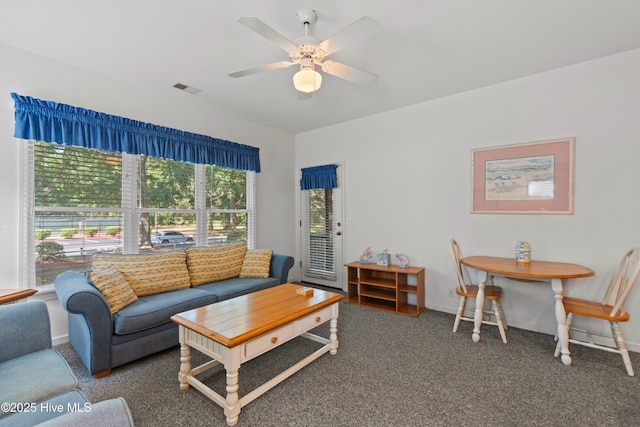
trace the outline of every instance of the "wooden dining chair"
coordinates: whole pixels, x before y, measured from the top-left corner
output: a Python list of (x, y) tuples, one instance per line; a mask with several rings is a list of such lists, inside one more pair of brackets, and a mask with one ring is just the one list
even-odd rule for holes
[[(567, 313), (567, 327), (570, 332), (579, 332), (587, 339), (581, 340), (570, 337), (569, 343), (577, 344), (593, 348), (621, 354), (628, 376), (634, 376), (633, 369), (625, 342), (621, 331), (620, 322), (627, 322), (630, 318), (630, 314), (626, 310), (626, 305), (630, 294), (640, 274), (640, 248), (635, 248), (626, 253), (613, 277), (602, 301), (593, 301), (571, 297), (564, 297), (562, 301)], [(587, 330), (576, 329), (571, 327), (573, 319), (575, 315), (604, 320), (609, 322), (611, 330), (611, 335)], [(593, 336), (610, 339), (616, 346), (611, 346), (595, 342)], [(560, 353), (560, 345), (558, 342), (555, 352), (556, 358)]]
[[(472, 310), (466, 308), (467, 299), (477, 297), (479, 286), (471, 283), (466, 266), (460, 263), (462, 256), (459, 246), (455, 240), (451, 239), (450, 247), (451, 253), (455, 266), (458, 278), (458, 285), (456, 289), (456, 294), (460, 296), (460, 302), (454, 323), (453, 332), (457, 332), (461, 320), (474, 322), (473, 314), (466, 316), (465, 313)], [(491, 310), (486, 310), (483, 306), (483, 315), (482, 324), (494, 325), (498, 327), (503, 341), (506, 345), (507, 341), (506, 332), (507, 326), (500, 302), (502, 294), (502, 288), (493, 285), (493, 275), (487, 276), (487, 284), (485, 287), (485, 304), (490, 302)]]

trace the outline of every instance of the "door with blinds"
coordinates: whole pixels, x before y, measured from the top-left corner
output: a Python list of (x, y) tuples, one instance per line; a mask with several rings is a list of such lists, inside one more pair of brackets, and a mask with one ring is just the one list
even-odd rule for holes
[[(302, 169), (301, 189), (301, 221), (302, 253), (301, 268), (303, 281), (320, 285), (343, 289), (343, 285), (342, 228), (342, 221), (341, 217), (342, 207), (340, 182), (341, 168), (336, 165), (327, 165), (331, 167), (319, 167)], [(324, 177), (312, 177), (313, 182), (304, 184), (305, 177), (312, 173), (324, 173), (329, 172), (332, 178), (327, 181)], [(309, 186), (318, 188), (304, 188)]]

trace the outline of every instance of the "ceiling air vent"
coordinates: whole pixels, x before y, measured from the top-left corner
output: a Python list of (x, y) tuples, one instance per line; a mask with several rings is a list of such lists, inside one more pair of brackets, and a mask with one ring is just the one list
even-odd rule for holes
[(201, 90), (191, 86), (185, 85), (181, 83), (176, 83), (173, 87), (178, 88), (176, 89), (182, 90), (191, 94), (195, 94), (194, 95), (200, 92), (201, 92)]

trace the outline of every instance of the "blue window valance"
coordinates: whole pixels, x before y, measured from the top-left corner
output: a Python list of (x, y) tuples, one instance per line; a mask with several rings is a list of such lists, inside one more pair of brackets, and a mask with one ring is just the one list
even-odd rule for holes
[(300, 182), (301, 190), (329, 188), (337, 188), (337, 172), (336, 174), (337, 165), (325, 165), (301, 169), (302, 174)]
[(139, 155), (138, 154), (199, 164), (208, 164), (222, 167), (260, 172), (259, 148), (202, 135), (178, 130), (49, 101), (45, 101), (12, 93), (11, 95), (15, 102), (15, 138), (40, 141)]

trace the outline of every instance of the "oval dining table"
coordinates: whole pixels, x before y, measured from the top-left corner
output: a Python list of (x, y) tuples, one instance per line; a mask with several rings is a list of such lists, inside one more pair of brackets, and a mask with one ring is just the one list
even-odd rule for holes
[(595, 272), (589, 268), (576, 264), (569, 263), (533, 260), (525, 263), (519, 262), (512, 258), (506, 258), (486, 256), (471, 256), (460, 259), (462, 264), (478, 271), (478, 282), (479, 287), (476, 299), (476, 305), (474, 315), (474, 326), (472, 340), (477, 343), (480, 339), (480, 328), (482, 320), (484, 301), (484, 289), (489, 274), (528, 281), (550, 282), (555, 302), (555, 314), (557, 325), (557, 334), (561, 347), (561, 360), (566, 365), (571, 365), (571, 359), (568, 347), (569, 341), (569, 333), (566, 323), (566, 313), (562, 303), (563, 293), (563, 280), (594, 276)]

